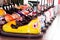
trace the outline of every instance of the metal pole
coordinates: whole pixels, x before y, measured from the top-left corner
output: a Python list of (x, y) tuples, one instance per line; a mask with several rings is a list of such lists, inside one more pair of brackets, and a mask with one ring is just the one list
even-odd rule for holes
[(11, 0), (10, 0), (10, 4), (11, 4)]
[(44, 10), (45, 8), (45, 0), (44, 1)]
[(38, 0), (37, 1), (37, 6), (38, 4)]
[(53, 1), (53, 7), (54, 5), (54, 0)]
[(42, 0), (41, 1), (41, 12), (42, 10)]
[(48, 1), (48, 0), (47, 1), (47, 8), (49, 6)]
[(38, 0), (37, 1), (37, 2), (36, 9), (37, 7), (36, 12), (38, 9)]

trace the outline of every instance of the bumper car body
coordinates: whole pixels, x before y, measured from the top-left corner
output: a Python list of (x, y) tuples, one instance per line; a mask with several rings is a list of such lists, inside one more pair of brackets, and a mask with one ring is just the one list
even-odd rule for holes
[(2, 30), (7, 33), (17, 33), (21, 34), (19, 33), (27, 34), (25, 33), (32, 34), (40, 34), (41, 32), (40, 21), (39, 23), (38, 19), (34, 19), (30, 21), (31, 22), (26, 25), (20, 26), (16, 29), (12, 28), (11, 25), (11, 24), (16, 25), (16, 21), (14, 20), (5, 24), (4, 26), (3, 24)]

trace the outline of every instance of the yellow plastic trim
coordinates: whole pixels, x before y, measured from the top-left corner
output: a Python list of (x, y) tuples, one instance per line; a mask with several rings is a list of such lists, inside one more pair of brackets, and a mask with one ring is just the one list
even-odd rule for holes
[[(23, 26), (19, 26), (17, 29), (13, 29), (11, 26), (11, 24), (17, 25), (16, 24), (15, 20), (7, 23), (8, 24), (3, 25), (3, 31), (7, 32), (16, 33), (28, 33), (33, 34), (37, 34), (41, 33), (41, 28), (40, 23), (38, 19), (38, 18), (32, 20), (31, 21), (29, 24)], [(34, 27), (34, 23), (35, 25), (37, 22), (37, 27)]]

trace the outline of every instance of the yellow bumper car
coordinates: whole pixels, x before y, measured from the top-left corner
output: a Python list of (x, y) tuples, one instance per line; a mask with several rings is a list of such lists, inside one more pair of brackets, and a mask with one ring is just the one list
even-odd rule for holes
[(16, 25), (16, 21), (14, 20), (7, 23), (2, 26), (2, 30), (1, 33), (5, 35), (11, 36), (24, 37), (35, 37), (33, 38), (38, 37), (40, 37), (38, 38), (42, 37), (41, 30), (40, 23), (38, 19), (39, 18), (36, 18), (32, 20), (26, 25), (16, 27), (14, 26), (10, 26), (13, 25), (11, 24)]
[(12, 24), (15, 25), (16, 25), (16, 24), (15, 20), (7, 23), (8, 24), (3, 25), (2, 29), (4, 30), (2, 31), (13, 33), (26, 33), (33, 34), (37, 34), (41, 33), (41, 29), (40, 24), (38, 20), (39, 19), (36, 19), (32, 20), (29, 24), (22, 26), (17, 27), (19, 28), (12, 28), (11, 24), (12, 26)]
[[(24, 25), (21, 25), (19, 26), (17, 25), (16, 20), (15, 20), (12, 18), (13, 16), (11, 15), (9, 16), (8, 14), (7, 16), (5, 15), (5, 19), (7, 23), (2, 26), (2, 30), (1, 30), (1, 33), (2, 35), (6, 35), (6, 36), (14, 36), (14, 37), (39, 37), (39, 38), (42, 37), (42, 34), (41, 34), (41, 26), (38, 17), (33, 19), (28, 23)], [(26, 20), (28, 20), (27, 18)], [(12, 16), (12, 17), (11, 16)], [(7, 18), (7, 19), (6, 18)]]

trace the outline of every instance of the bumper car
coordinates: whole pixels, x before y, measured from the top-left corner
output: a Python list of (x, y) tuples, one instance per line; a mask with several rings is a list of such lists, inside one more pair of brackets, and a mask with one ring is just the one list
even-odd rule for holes
[(30, 21), (27, 25), (21, 26), (16, 26), (16, 21), (14, 20), (5, 24), (2, 26), (2, 30), (1, 33), (8, 36), (12, 36), (23, 37), (41, 37), (42, 35), (41, 36), (41, 31), (40, 24), (37, 18), (35, 19)]
[[(43, 34), (41, 33), (41, 26), (38, 17), (35, 18), (31, 20), (28, 20), (29, 18), (27, 17), (25, 19), (23, 18), (23, 21), (16, 21), (17, 18), (16, 18), (17, 16), (14, 14), (13, 15), (9, 15), (9, 14), (5, 15), (5, 20), (6, 20), (6, 23), (5, 24), (3, 24), (3, 26), (0, 26), (3, 27), (1, 28), (1, 34), (6, 36), (11, 36), (11, 37), (23, 37), (23, 38), (41, 38)], [(13, 15), (14, 15), (14, 16)], [(23, 15), (22, 15), (23, 16)], [(15, 19), (16, 18), (16, 19)], [(29, 21), (29, 22), (28, 22)]]
[(32, 20), (29, 24), (22, 26), (17, 27), (19, 28), (14, 28), (10, 25), (13, 25), (11, 24), (16, 25), (16, 22), (14, 21), (8, 22), (7, 24), (3, 25), (2, 29), (4, 32), (17, 33), (26, 33), (39, 34), (40, 32), (40, 24), (36, 18), (35, 20)]

